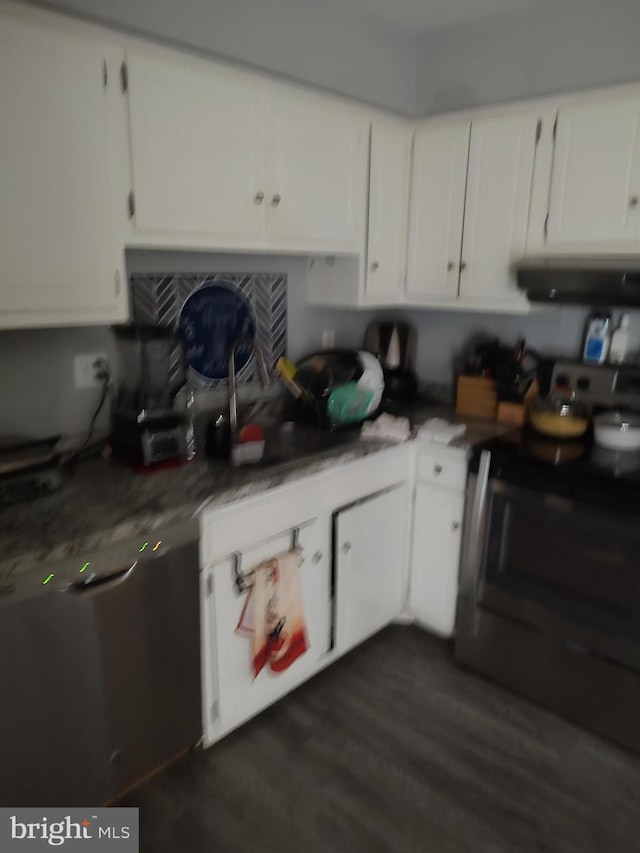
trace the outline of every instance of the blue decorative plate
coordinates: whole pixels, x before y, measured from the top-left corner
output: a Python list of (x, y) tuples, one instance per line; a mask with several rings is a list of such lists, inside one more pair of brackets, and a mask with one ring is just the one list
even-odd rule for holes
[[(205, 283), (188, 296), (181, 309), (177, 323), (177, 333), (184, 340), (188, 365), (191, 372), (204, 381), (228, 379), (228, 358), (231, 347), (238, 338), (245, 335), (255, 339), (256, 327), (249, 301), (231, 282), (218, 280), (210, 283)], [(236, 373), (240, 375), (252, 356), (251, 346), (242, 346), (235, 355)]]

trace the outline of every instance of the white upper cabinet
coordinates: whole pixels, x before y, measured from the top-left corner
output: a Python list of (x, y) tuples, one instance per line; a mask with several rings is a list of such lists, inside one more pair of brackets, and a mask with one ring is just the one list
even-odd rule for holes
[(123, 253), (116, 236), (110, 155), (109, 88), (115, 85), (110, 76), (110, 55), (103, 45), (32, 18), (28, 11), (14, 16), (2, 10), (0, 24), (0, 251), (2, 263), (0, 290), (0, 327), (40, 326), (120, 320), (126, 315), (123, 275)]
[(525, 301), (518, 292), (512, 270), (513, 262), (525, 255), (533, 174), (537, 141), (541, 132), (541, 120), (537, 113), (481, 119), (472, 121), (467, 182), (459, 293), (461, 302), (487, 299)]
[(130, 244), (263, 250), (350, 252), (364, 251), (369, 125), (360, 111), (328, 98), (306, 93), (214, 63), (159, 50), (131, 49), (126, 53), (133, 208)]
[(267, 235), (268, 243), (298, 250), (357, 251), (364, 248), (366, 207), (369, 123), (359, 111), (328, 99), (288, 88), (274, 86), (270, 91), (267, 107)]
[(227, 244), (261, 239), (264, 230), (265, 184), (264, 141), (264, 87), (257, 79), (208, 62), (133, 49), (127, 55), (128, 97), (133, 190), (135, 199), (135, 228), (138, 232), (188, 236), (204, 244)]
[(545, 244), (550, 250), (584, 252), (638, 251), (640, 238), (640, 96), (622, 98), (605, 98), (561, 107), (558, 114)]
[(410, 302), (454, 302), (458, 293), (459, 267), (470, 129), (470, 122), (455, 121), (450, 123), (430, 123), (417, 129), (414, 140), (409, 227), (407, 283), (407, 295)]
[(365, 291), (365, 301), (376, 304), (397, 302), (403, 298), (405, 282), (409, 186), (411, 161), (411, 130), (407, 122), (375, 118), (373, 122), (371, 133), (369, 193), (369, 216), (367, 250), (367, 269)]

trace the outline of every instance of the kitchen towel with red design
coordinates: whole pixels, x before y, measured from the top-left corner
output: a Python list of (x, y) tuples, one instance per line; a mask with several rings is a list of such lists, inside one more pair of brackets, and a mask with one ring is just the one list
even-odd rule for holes
[(274, 556), (252, 568), (253, 585), (249, 591), (236, 631), (252, 639), (252, 662), (255, 678), (268, 663), (273, 672), (285, 671), (294, 661), (308, 649), (308, 639), (302, 604), (300, 569), (302, 562), (302, 550), (298, 548)]

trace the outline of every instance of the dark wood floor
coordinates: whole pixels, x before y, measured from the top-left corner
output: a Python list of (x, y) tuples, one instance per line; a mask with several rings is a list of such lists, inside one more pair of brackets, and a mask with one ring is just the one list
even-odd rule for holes
[(640, 760), (561, 719), (455, 666), (450, 647), (411, 627), (393, 626), (208, 751), (191, 754), (128, 796), (121, 804), (140, 806), (141, 850), (157, 853), (232, 853), (249, 851), (347, 853), (486, 853), (537, 851), (616, 853), (640, 850)]

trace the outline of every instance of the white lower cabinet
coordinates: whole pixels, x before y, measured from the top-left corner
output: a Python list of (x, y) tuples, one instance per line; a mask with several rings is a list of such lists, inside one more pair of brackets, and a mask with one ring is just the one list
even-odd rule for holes
[[(396, 619), (409, 617), (440, 636), (451, 636), (454, 629), (467, 459), (465, 449), (421, 447), (408, 443), (217, 509), (205, 510), (201, 524), (201, 614), (204, 747), (212, 744)], [(301, 594), (309, 648), (283, 671), (273, 672), (269, 663), (254, 677), (252, 638), (237, 631), (245, 607), (253, 568), (273, 556), (289, 550), (296, 544), (303, 550), (300, 571)]]
[[(406, 588), (409, 523), (409, 461), (413, 454), (407, 445), (379, 452), (373, 457), (356, 460), (223, 507), (205, 510), (201, 518), (201, 612), (203, 711), (203, 746), (209, 746), (274, 702), (400, 614)], [(301, 594), (309, 648), (287, 668), (276, 674), (268, 664), (254, 677), (251, 637), (236, 632), (247, 600), (247, 589), (238, 588), (238, 581), (264, 560), (290, 549), (296, 543), (302, 550), (303, 563), (300, 569)]]
[[(236, 513), (236, 518), (222, 517), (212, 522), (214, 526), (220, 525), (221, 539), (226, 539), (224, 528), (237, 531), (236, 545), (226, 554), (206, 567), (202, 577), (204, 697), (205, 745), (213, 742), (284, 695), (312, 674), (329, 650), (331, 639), (331, 574), (328, 518), (288, 519), (279, 517), (290, 505), (288, 498), (276, 503), (266, 501), (258, 519), (255, 509)], [(267, 664), (255, 679), (252, 667), (252, 638), (236, 632), (249, 592), (238, 588), (237, 576), (243, 576), (259, 563), (291, 548), (295, 538), (301, 548), (303, 561), (300, 571), (302, 601), (308, 636), (308, 649), (283, 672), (274, 673)], [(264, 525), (264, 515), (269, 518), (268, 531)]]
[(452, 636), (454, 626), (457, 592), (464, 494), (418, 482), (416, 489), (415, 510), (415, 520), (409, 603), (410, 610), (416, 620), (426, 627), (443, 636)]
[(464, 490), (466, 478), (466, 461), (463, 451), (444, 450), (420, 454), (414, 508), (413, 542), (410, 572), (409, 611), (420, 624), (442, 636), (451, 637), (454, 629), (464, 504)]
[(365, 499), (336, 513), (334, 538), (336, 581), (337, 620), (336, 633), (338, 650), (344, 651), (356, 645), (392, 621), (402, 611), (405, 574), (403, 570), (406, 544), (405, 523), (408, 506), (408, 487), (402, 484)]

